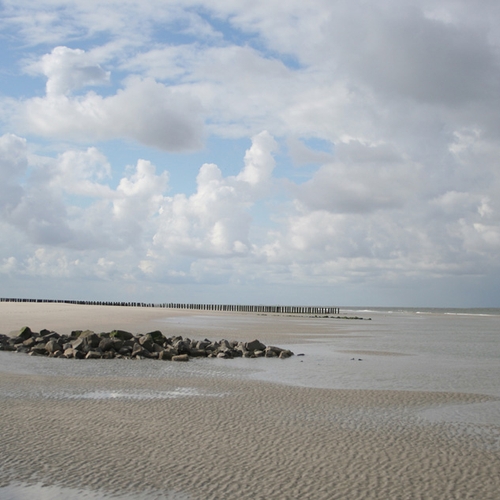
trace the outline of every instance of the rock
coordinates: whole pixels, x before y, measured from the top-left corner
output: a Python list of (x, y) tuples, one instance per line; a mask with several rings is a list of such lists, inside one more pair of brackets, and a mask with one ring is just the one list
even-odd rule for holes
[(66, 348), (63, 352), (64, 356), (67, 358), (71, 358), (75, 357), (75, 350), (74, 352), (73, 348)]
[(190, 356), (195, 357), (205, 357), (207, 356), (207, 352), (203, 349), (193, 348), (190, 351)]
[(266, 347), (265, 345), (258, 340), (253, 340), (255, 341), (247, 342), (245, 344), (245, 348), (250, 351), (264, 351)]
[(124, 341), (121, 340), (117, 338), (110, 338), (113, 342), (113, 348), (117, 351), (119, 351), (123, 346), (124, 348)]
[(31, 348), (31, 353), (34, 353), (38, 355), (46, 355), (48, 352), (45, 347), (47, 345), (44, 343), (39, 343), (37, 344)]
[(175, 341), (173, 345), (177, 350), (179, 354), (180, 355), (185, 354), (189, 354), (190, 350), (190, 344), (191, 343), (186, 340), (180, 340), (176, 342)]
[(189, 361), (189, 356), (186, 354), (181, 354), (172, 357), (172, 361), (183, 361), (181, 362)]
[(227, 349), (231, 349), (233, 347), (228, 340), (224, 339), (223, 338), (220, 342), (220, 346), (223, 348)]
[(78, 337), (77, 339), (72, 341), (71, 344), (73, 349), (80, 350), (86, 345), (86, 343), (85, 339)]
[(16, 347), (14, 345), (7, 343), (0, 345), (0, 350), (7, 351), (16, 351)]
[(284, 349), (274, 346), (267, 346), (265, 350), (265, 356), (268, 357), (279, 357), (279, 356)]
[(84, 359), (86, 355), (86, 353), (82, 351), (74, 350), (74, 358), (77, 359)]
[(114, 349), (115, 346), (114, 339), (108, 338), (102, 338), (98, 345), (98, 346), (101, 350), (105, 352), (111, 350), (109, 349)]
[(98, 334), (90, 330), (75, 330), (68, 336), (44, 329), (40, 333), (32, 332), (28, 327), (24, 327), (18, 333), (17, 338), (0, 334), (0, 350), (7, 350), (52, 357), (62, 357), (74, 359), (111, 359), (115, 358), (124, 359), (152, 359), (182, 361), (188, 361), (190, 357), (215, 357), (226, 359), (237, 357), (273, 357), (286, 358), (294, 355), (291, 351), (274, 346), (266, 346), (257, 339), (250, 342), (240, 342), (224, 339), (213, 342), (207, 339), (200, 341), (179, 336), (166, 337), (158, 330), (137, 337), (130, 333), (122, 330), (114, 330), (109, 333), (103, 332)]
[(163, 349), (167, 352), (172, 356), (179, 355), (178, 349), (171, 345), (168, 345)]
[(95, 332), (91, 330), (84, 330), (86, 331), (82, 331), (79, 336), (81, 338), (89, 337), (90, 336), (95, 335)]
[(149, 352), (154, 352), (153, 349), (153, 345), (154, 343), (152, 338), (150, 334), (146, 334), (146, 335), (139, 337), (138, 342), (143, 348)]
[(204, 350), (209, 346), (211, 342), (208, 340), (206, 339), (202, 341), (198, 341), (196, 344), (196, 348), (199, 349)]
[(33, 347), (36, 343), (36, 342), (35, 338), (31, 337), (21, 343), (26, 347), (29, 348)]
[(92, 350), (86, 354), (85, 359), (100, 359), (102, 358), (102, 354), (98, 351)]
[(161, 351), (163, 352), (158, 353), (158, 359), (161, 360), (172, 360), (173, 357), (171, 353), (166, 350)]
[[(60, 337), (60, 335), (56, 332), (46, 330), (42, 330), (40, 333), (40, 334), (45, 341), (48, 341), (52, 339), (59, 339)], [(44, 333), (42, 335), (42, 332), (46, 332)]]
[(94, 332), (90, 330), (86, 330), (79, 335), (78, 339), (84, 341), (84, 345), (88, 345), (90, 348), (94, 349), (98, 347), (101, 340), (101, 338)]
[(131, 357), (139, 357), (137, 356), (146, 357), (150, 358), (150, 353), (139, 344), (135, 343), (131, 353)]
[(210, 351), (218, 351), (216, 350), (220, 347), (220, 343), (218, 342), (210, 342), (205, 348), (205, 350)]
[(22, 342), (32, 337), (33, 335), (33, 333), (29, 327), (25, 326), (26, 327), (21, 328), (17, 335), (17, 338), (21, 339), (21, 343)]
[(159, 353), (164, 351), (164, 348), (160, 345), (156, 343), (153, 343), (152, 347), (152, 353)]
[(157, 331), (150, 332), (146, 335), (149, 335), (154, 343), (160, 344), (161, 345), (166, 341), (166, 337), (163, 335), (161, 331), (157, 330)]
[(121, 330), (112, 330), (114, 331), (110, 332), (110, 337), (118, 338), (119, 339), (123, 341), (130, 340), (134, 338), (133, 334), (129, 332)]
[(45, 344), (45, 348), (48, 353), (53, 353), (61, 350), (61, 346), (56, 339), (51, 339)]

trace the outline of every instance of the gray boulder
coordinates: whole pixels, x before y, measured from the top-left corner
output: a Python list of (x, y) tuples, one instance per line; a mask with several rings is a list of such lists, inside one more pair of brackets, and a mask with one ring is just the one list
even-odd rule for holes
[(148, 333), (147, 335), (149, 335), (153, 342), (161, 345), (166, 341), (166, 337), (163, 335), (161, 331), (157, 330), (158, 331), (153, 331)]
[(33, 333), (29, 327), (25, 326), (26, 327), (21, 328), (16, 337), (20, 339), (20, 342), (22, 342), (32, 337), (33, 335)]
[(114, 340), (110, 338), (102, 338), (99, 343), (98, 346), (101, 350), (105, 352), (114, 349), (115, 345)]
[(207, 352), (203, 349), (193, 348), (190, 351), (190, 356), (195, 357), (205, 357), (207, 356)]
[(172, 357), (172, 361), (177, 361), (184, 362), (189, 361), (189, 356), (186, 354), (181, 354)]
[(31, 353), (33, 353), (39, 355), (46, 355), (48, 352), (45, 347), (46, 347), (46, 344), (42, 342), (37, 344), (31, 348)]
[(85, 359), (101, 359), (102, 357), (102, 356), (101, 352), (95, 350), (91, 350), (86, 354)]
[(158, 359), (161, 360), (172, 360), (173, 357), (171, 353), (166, 350), (162, 350), (164, 351), (158, 353)]
[(151, 356), (149, 352), (145, 349), (139, 343), (135, 343), (131, 353), (131, 357), (147, 357), (149, 358)]
[(51, 339), (45, 344), (45, 348), (48, 353), (54, 353), (57, 351), (58, 351), (62, 350), (61, 346), (56, 339)]
[(118, 338), (119, 339), (123, 341), (130, 340), (134, 338), (133, 334), (129, 332), (121, 330), (112, 330), (114, 331), (110, 332), (110, 337)]
[(196, 344), (196, 348), (199, 349), (204, 350), (209, 346), (211, 342), (209, 340), (205, 339), (206, 340), (198, 341)]
[(80, 334), (78, 338), (84, 341), (86, 345), (87, 345), (91, 348), (94, 349), (98, 347), (101, 340), (100, 336), (95, 333), (95, 332), (88, 330), (86, 330)]
[(154, 352), (153, 345), (154, 344), (152, 336), (150, 334), (146, 334), (146, 335), (139, 337), (138, 342), (143, 348), (149, 352)]
[(250, 351), (264, 351), (266, 348), (266, 346), (258, 340), (257, 339), (255, 340), (250, 342), (246, 342), (245, 344), (245, 348)]
[(82, 350), (85, 345), (87, 345), (87, 344), (84, 338), (82, 338), (78, 337), (77, 339), (72, 341), (71, 344), (73, 349), (78, 350)]
[(26, 340), (22, 342), (23, 346), (29, 348), (33, 347), (36, 343), (36, 339), (32, 337), (31, 337)]
[[(42, 337), (46, 342), (52, 339), (59, 339), (60, 337), (60, 335), (56, 332), (46, 330), (42, 330), (41, 334)], [(42, 331), (43, 332), (45, 333), (42, 334)]]
[(265, 358), (266, 357), (270, 358), (273, 357), (278, 357), (278, 355), (274, 350), (267, 348), (264, 351)]

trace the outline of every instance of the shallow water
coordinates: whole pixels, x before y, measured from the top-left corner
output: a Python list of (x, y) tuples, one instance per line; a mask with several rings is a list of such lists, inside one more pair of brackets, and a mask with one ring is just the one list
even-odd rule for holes
[[(0, 352), (0, 370), (11, 373), (82, 377), (128, 377), (157, 378), (179, 376), (184, 378), (197, 377), (249, 378), (308, 387), (340, 389), (397, 390), (460, 392), (500, 396), (500, 314), (474, 313), (466, 310), (424, 312), (415, 310), (396, 311), (378, 310), (352, 310), (347, 313), (363, 316), (371, 321), (342, 320), (329, 318), (298, 318), (284, 327), (283, 338), (307, 336), (307, 342), (285, 344), (297, 354), (305, 354), (285, 360), (264, 358), (254, 359), (239, 358), (231, 360), (211, 359), (196, 359), (188, 363), (165, 363), (147, 360), (70, 360), (33, 357), (15, 353)], [(177, 324), (197, 333), (199, 337), (221, 338), (212, 331), (232, 330), (254, 324), (259, 326), (260, 331), (271, 330), (288, 319), (274, 316), (226, 315), (214, 316), (197, 315), (166, 319), (164, 323)]]

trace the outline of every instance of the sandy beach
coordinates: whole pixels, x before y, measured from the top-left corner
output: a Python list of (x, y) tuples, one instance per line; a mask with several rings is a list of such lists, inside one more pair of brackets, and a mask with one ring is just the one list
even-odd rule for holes
[[(427, 414), (457, 408), (487, 408), (500, 400), (493, 390), (408, 390), (394, 382), (392, 390), (324, 387), (307, 383), (305, 376), (293, 383), (293, 373), (315, 369), (315, 353), (321, 352), (322, 339), (339, 342), (335, 355), (348, 370), (376, 370), (381, 358), (389, 364), (411, 362), (412, 356), (400, 349), (345, 348), (354, 336), (361, 347), (370, 328), (377, 330), (377, 323), (244, 314), (199, 314), (185, 311), (58, 304), (0, 304), (1, 334), (29, 325), (34, 331), (45, 328), (65, 333), (77, 328), (104, 331), (119, 327), (139, 334), (156, 329), (195, 338), (260, 340), (285, 347), (302, 347), (306, 355), (285, 360), (195, 360), (185, 364), (145, 360), (73, 360), (38, 358), (0, 351), (0, 417), (2, 424), (0, 439), (0, 493), (16, 498), (31, 487), (59, 488), (81, 498), (179, 499), (498, 499), (500, 490), (500, 421), (475, 422), (450, 418), (425, 418)], [(283, 373), (290, 373), (290, 380), (283, 380)], [(318, 369), (324, 370), (318, 353)]]

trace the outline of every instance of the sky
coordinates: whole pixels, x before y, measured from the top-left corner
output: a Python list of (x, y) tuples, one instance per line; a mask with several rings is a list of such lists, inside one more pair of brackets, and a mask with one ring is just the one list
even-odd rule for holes
[(209, 0), (1, 0), (0, 7), (0, 297), (167, 302), (349, 306), (500, 307), (500, 3), (495, 0), (377, 0)]

